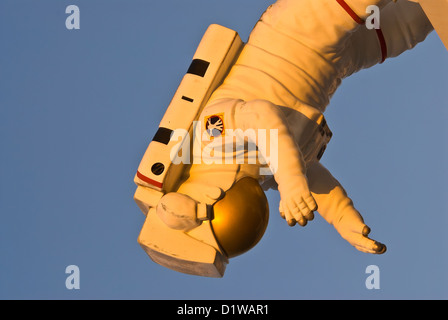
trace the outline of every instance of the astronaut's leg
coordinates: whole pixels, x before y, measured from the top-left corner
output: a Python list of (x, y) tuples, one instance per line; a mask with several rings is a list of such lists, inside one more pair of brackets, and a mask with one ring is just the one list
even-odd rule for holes
[(395, 57), (407, 50), (411, 49), (424, 40), (431, 31), (433, 31), (433, 27), (426, 15), (419, 4), (405, 0), (399, 0), (398, 2), (389, 4), (381, 12), (381, 22), (380, 26), (383, 31), (385, 39), (387, 45), (388, 57)]
[(367, 237), (371, 229), (365, 223), (360, 213), (355, 208), (352, 201), (340, 184), (322, 164), (316, 162), (309, 167), (307, 173), (311, 191), (318, 205), (318, 212), (326, 221), (335, 227), (335, 228), (342, 237), (357, 249), (363, 252), (381, 254), (386, 251), (386, 246)]
[[(384, 39), (384, 44), (385, 58), (397, 57), (402, 53), (413, 48), (425, 39), (429, 33), (433, 31), (433, 27), (419, 4), (405, 0), (397, 0), (399, 1), (390, 3), (380, 11), (380, 29)], [(379, 39), (376, 30), (370, 30), (366, 27), (361, 27), (353, 33), (348, 42), (343, 55), (344, 64), (348, 66), (346, 76), (365, 68), (368, 68), (382, 61), (382, 51)]]
[(293, 38), (296, 40), (304, 43), (323, 54), (330, 53), (337, 53), (338, 49), (343, 49), (344, 43), (356, 29), (360, 28), (360, 24), (358, 20), (365, 20), (371, 14), (366, 10), (368, 6), (374, 5), (381, 9), (390, 3), (393, 0), (322, 0), (318, 1), (314, 0), (279, 0), (269, 8), (261, 18), (263, 22)]

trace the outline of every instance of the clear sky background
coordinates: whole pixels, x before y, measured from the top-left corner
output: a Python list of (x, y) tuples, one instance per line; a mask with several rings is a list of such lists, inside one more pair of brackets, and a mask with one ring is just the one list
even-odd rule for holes
[[(198, 43), (209, 24), (217, 23), (236, 30), (245, 41), (269, 0), (119, 0), (74, 1), (58, 0), (0, 0), (0, 299), (448, 299), (448, 293), (448, 161), (448, 53), (435, 33), (413, 50), (345, 80), (328, 107), (326, 117), (334, 135), (322, 161), (345, 187), (372, 230), (371, 237), (388, 245), (387, 253), (380, 256), (358, 252), (346, 242), (319, 216), (305, 227), (289, 228), (277, 212), (279, 195), (271, 190), (267, 194), (271, 209), (269, 226), (261, 242), (249, 252), (231, 260), (223, 279), (204, 278), (177, 273), (153, 263), (136, 241), (145, 218), (133, 201), (134, 185), (133, 178), (141, 158), (190, 62)], [(65, 25), (67, 5), (76, 4), (81, 12), (80, 30), (68, 30)], [(80, 267), (80, 290), (67, 290), (65, 269), (69, 264)], [(377, 265), (380, 270), (380, 290), (368, 290), (365, 285), (368, 265)]]

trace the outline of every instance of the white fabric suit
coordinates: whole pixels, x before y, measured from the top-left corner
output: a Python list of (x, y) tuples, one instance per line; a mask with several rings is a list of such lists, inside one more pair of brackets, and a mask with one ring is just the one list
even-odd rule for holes
[[(371, 253), (382, 253), (386, 250), (385, 246), (367, 237), (370, 230), (338, 181), (314, 158), (306, 162), (298, 140), (305, 134), (298, 129), (301, 123), (295, 120), (304, 108), (312, 108), (318, 113), (324, 112), (333, 94), (344, 78), (362, 69), (378, 64), (386, 57), (395, 57), (424, 40), (433, 28), (418, 4), (402, 0), (395, 2), (388, 0), (279, 0), (268, 8), (254, 28), (241, 54), (222, 85), (215, 91), (199, 119), (204, 122), (212, 115), (224, 114), (224, 127), (234, 129), (261, 128), (269, 130), (278, 128), (278, 169), (274, 175), (281, 198), (280, 211), (291, 226), (296, 221), (303, 225), (313, 218), (313, 210), (317, 210), (345, 239), (359, 250)], [(260, 164), (201, 164), (192, 165), (189, 179), (181, 186), (178, 192), (187, 194), (197, 201), (213, 203), (219, 193), (214, 189), (228, 190), (234, 181), (243, 176), (250, 176), (262, 180), (259, 171)], [(381, 46), (378, 33), (359, 23), (347, 10), (344, 5), (350, 8), (360, 20), (364, 20), (372, 13), (366, 13), (366, 7), (376, 5), (382, 11), (380, 24), (385, 46)]]

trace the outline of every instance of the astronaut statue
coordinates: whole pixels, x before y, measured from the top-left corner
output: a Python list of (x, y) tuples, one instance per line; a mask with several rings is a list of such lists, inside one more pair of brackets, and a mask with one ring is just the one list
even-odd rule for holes
[[(138, 186), (135, 199), (147, 217), (138, 241), (152, 259), (161, 265), (185, 273), (215, 277), (223, 276), (228, 259), (243, 253), (253, 247), (262, 237), (268, 222), (268, 205), (263, 189), (274, 188), (280, 192), (279, 212), (289, 225), (305, 225), (313, 219), (315, 210), (346, 240), (358, 250), (369, 253), (383, 254), (387, 246), (368, 237), (370, 230), (341, 185), (319, 161), (332, 134), (323, 115), (331, 97), (343, 79), (360, 70), (383, 62), (386, 58), (395, 57), (424, 40), (433, 28), (419, 4), (403, 0), (278, 0), (265, 11), (251, 33), (247, 43), (237, 42), (238, 35), (233, 35), (217, 64), (226, 68), (210, 70), (213, 64), (205, 58), (195, 57), (183, 83), (173, 99), (172, 104), (197, 104), (192, 115), (187, 116), (187, 108), (169, 109), (141, 162), (135, 180)], [(210, 59), (214, 59), (225, 41), (223, 36), (218, 40), (204, 37), (202, 41), (216, 50), (197, 48), (206, 56), (212, 51)], [(380, 29), (369, 29), (364, 24), (370, 15), (369, 6), (376, 6), (380, 13)], [(201, 87), (200, 82), (208, 73), (214, 74), (200, 98), (187, 94)], [(189, 123), (180, 134), (175, 125), (176, 121)], [(183, 157), (183, 163), (173, 163), (178, 156)], [(232, 31), (216, 26), (223, 33)], [(193, 152), (188, 158), (188, 150)]]

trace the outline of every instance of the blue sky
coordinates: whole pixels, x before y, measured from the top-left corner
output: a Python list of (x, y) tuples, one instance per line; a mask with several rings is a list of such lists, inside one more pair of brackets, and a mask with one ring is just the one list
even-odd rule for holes
[[(132, 199), (135, 188), (133, 178), (141, 158), (190, 62), (200, 38), (209, 24), (217, 23), (236, 30), (244, 40), (270, 1), (260, 0), (170, 0), (24, 1), (1, 0), (0, 9), (0, 299), (448, 299), (448, 186), (448, 133), (448, 53), (435, 33), (413, 50), (345, 80), (328, 107), (326, 117), (334, 135), (322, 161), (342, 183), (372, 230), (371, 237), (388, 245), (388, 252), (380, 256), (358, 252), (346, 242), (319, 216), (305, 227), (289, 228), (277, 213), (279, 195), (271, 190), (267, 194), (271, 209), (269, 226), (261, 242), (249, 252), (230, 261), (223, 279), (212, 279), (180, 274), (153, 263), (136, 242), (144, 217)], [(80, 8), (80, 30), (67, 30), (65, 8), (73, 3)], [(76, 264), (80, 270), (80, 290), (67, 290), (65, 267)], [(368, 265), (378, 265), (380, 272), (380, 289), (368, 290), (365, 285)]]

